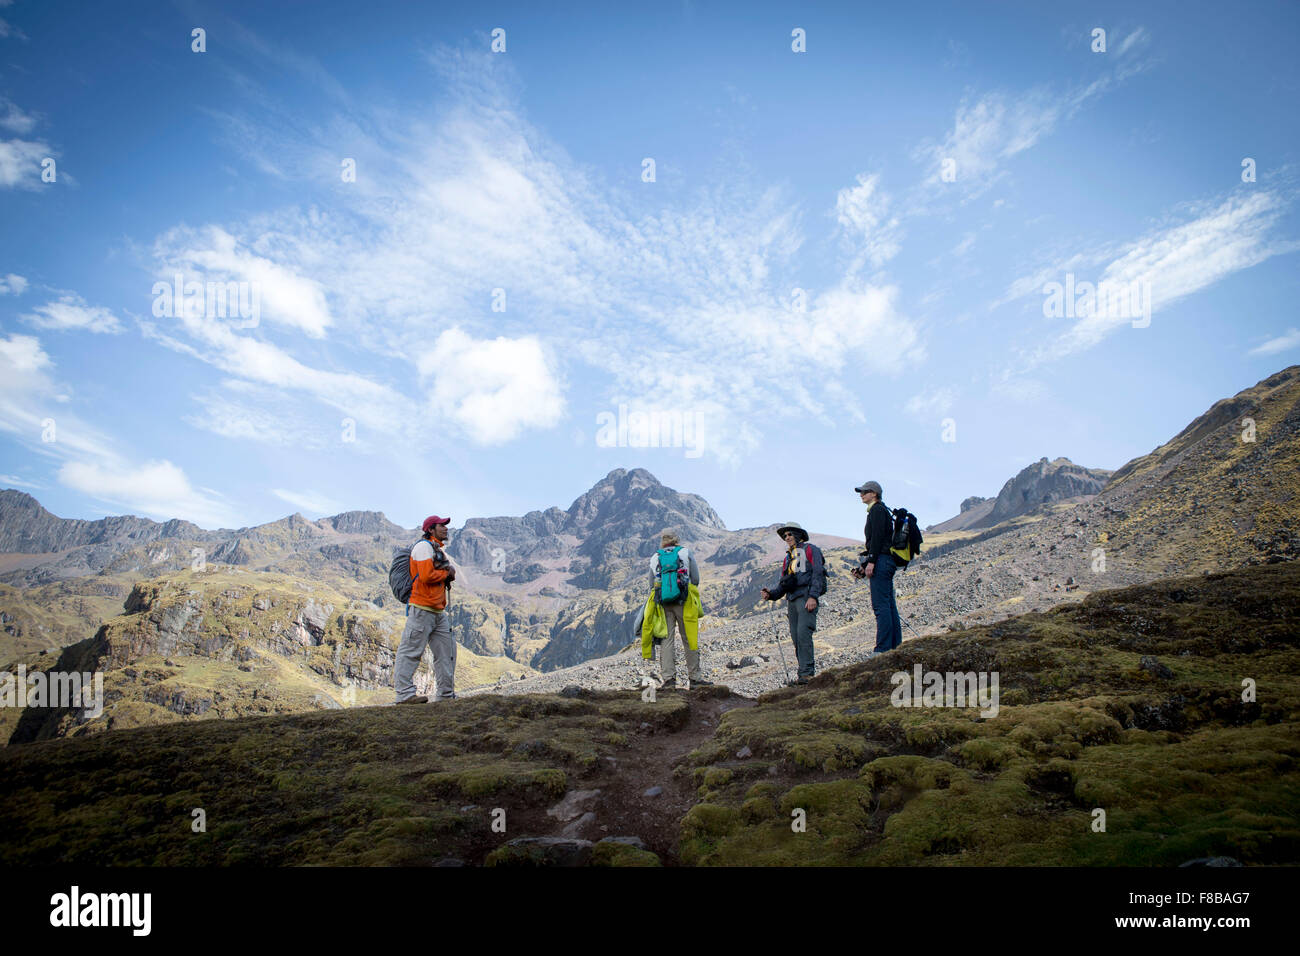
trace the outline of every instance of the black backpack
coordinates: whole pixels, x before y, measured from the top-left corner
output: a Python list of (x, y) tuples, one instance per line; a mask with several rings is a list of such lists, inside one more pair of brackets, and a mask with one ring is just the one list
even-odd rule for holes
[(891, 552), (904, 568), (909, 562), (901, 559), (900, 552), (910, 554), (909, 560), (914, 558), (920, 553), (923, 540), (915, 515), (902, 508), (892, 510), (894, 527), (890, 543)]

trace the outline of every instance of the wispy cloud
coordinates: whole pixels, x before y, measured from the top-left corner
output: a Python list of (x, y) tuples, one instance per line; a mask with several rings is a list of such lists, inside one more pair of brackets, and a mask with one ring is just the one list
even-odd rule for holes
[(282, 489), (274, 489), (272, 494), (308, 514), (331, 515), (339, 513), (343, 510), (343, 506), (327, 496), (310, 491), (304, 492), (298, 492)]
[(0, 96), (0, 126), (17, 135), (25, 135), (31, 132), (36, 124), (36, 118), (22, 110), (17, 104), (5, 97)]
[(1300, 329), (1290, 328), (1283, 334), (1275, 337), (1250, 350), (1248, 354), (1253, 355), (1272, 355), (1295, 348), (1300, 347)]
[[(1278, 238), (1274, 233), (1278, 220), (1291, 203), (1281, 193), (1265, 189), (1256, 192), (1235, 194), (1214, 202), (1191, 205), (1183, 211), (1183, 222), (1158, 228), (1130, 242), (1079, 253), (1013, 282), (1000, 303), (1031, 295), (1042, 296), (1045, 282), (1061, 282), (1068, 271), (1097, 270), (1079, 277), (1115, 288), (1149, 287), (1151, 313), (1157, 312), (1232, 275), (1275, 256), (1300, 250), (1300, 242)], [(1113, 331), (1131, 324), (1133, 317), (1098, 309), (1080, 319), (1035, 354), (1033, 364), (1093, 347)]]
[(154, 518), (170, 518), (180, 515), (201, 525), (221, 525), (228, 519), (231, 509), (214, 491), (193, 487), (183, 469), (166, 460), (151, 460), (139, 465), (102, 461), (69, 461), (60, 468), (59, 479), (63, 484), (90, 497), (141, 512)]
[(0, 430), (33, 453), (59, 462), (58, 481), (94, 499), (163, 519), (180, 516), (209, 525), (233, 524), (233, 509), (214, 491), (192, 487), (183, 470), (165, 459), (134, 464), (118, 450), (121, 445), (89, 425), (69, 409), (67, 391), (55, 378), (54, 364), (35, 336), (12, 334), (0, 339)]
[(16, 188), (32, 190), (41, 188), (41, 162), (46, 157), (51, 156), (51, 149), (44, 141), (10, 140), (0, 140), (0, 188)]
[[(967, 92), (957, 108), (952, 127), (939, 142), (924, 142), (914, 150), (914, 157), (930, 170), (924, 184), (926, 194), (934, 195), (935, 190), (954, 185), (965, 203), (983, 194), (1004, 175), (1006, 162), (1034, 146), (1089, 102), (1149, 68), (1151, 63), (1128, 54), (1141, 48), (1147, 41), (1146, 31), (1139, 27), (1122, 40), (1114, 58), (1115, 62), (1089, 83), (1072, 86), (1059, 93), (1044, 86), (1020, 92), (992, 91), (977, 95)], [(945, 167), (950, 168), (953, 178), (944, 182)], [(918, 197), (913, 204), (924, 205), (925, 200)]]
[[(329, 350), (375, 372), (326, 373), (304, 358), (297, 341), (192, 315), (146, 324), (152, 336), (234, 375), (280, 389), (308, 391), (322, 402), (352, 409), (359, 398), (371, 407), (374, 426), (393, 428), (391, 408), (409, 405), (406, 373), (433, 373), (428, 412), (473, 441), (494, 443), (558, 425), (567, 412), (584, 418), (623, 399), (657, 406), (669, 381), (683, 406), (716, 418), (708, 451), (735, 460), (757, 442), (749, 423), (760, 416), (789, 416), (788, 401), (768, 384), (788, 374), (790, 358), (775, 342), (796, 342), (805, 361), (824, 363), (826, 374), (807, 386), (808, 411), (824, 415), (841, 370), (893, 372), (888, 352), (922, 354), (919, 329), (903, 314), (897, 289), (860, 282), (849, 268), (831, 288), (810, 291), (805, 311), (793, 310), (786, 276), (803, 240), (800, 209), (777, 191), (739, 179), (680, 202), (653, 199), (651, 214), (636, 215), (653, 183), (636, 196), (597, 180), (522, 117), (515, 101), (517, 82), (505, 59), (444, 48), (431, 57), (452, 97), (427, 118), (340, 107), (340, 115), (309, 134), (248, 111), (239, 121), (256, 124), (288, 176), (338, 175), (339, 134), (358, 157), (356, 183), (338, 183), (331, 211), (287, 209), (252, 220), (166, 233), (155, 246), (159, 278), (178, 260), (203, 269), (219, 263), (228, 275), (248, 275), (229, 260), (241, 250), (314, 285), (318, 322), (297, 321), (297, 331), (321, 333)], [(873, 208), (882, 198), (862, 179), (840, 201), (843, 229), (855, 229), (868, 259), (879, 262), (892, 255), (892, 217)], [(588, 384), (580, 406), (567, 395), (568, 383), (579, 370)], [(431, 344), (464, 364), (430, 365)], [(665, 351), (690, 357), (686, 362), (664, 363)], [(505, 295), (503, 310), (492, 310), (494, 289)]]
[[(26, 34), (21, 30), (2, 18), (0, 18), (0, 39), (11, 37), (23, 40), (27, 39)], [(0, 8), (4, 8), (12, 5), (12, 0), (0, 0)]]
[(905, 411), (919, 419), (926, 420), (937, 419), (946, 415), (951, 409), (956, 399), (956, 390), (949, 386), (928, 388), (912, 396), (904, 407)]
[[(0, 188), (39, 189), (43, 187), (41, 162), (47, 157), (56, 158), (56, 154), (44, 140), (26, 138), (34, 129), (37, 124), (36, 117), (23, 111), (19, 106), (7, 98), (0, 95), (0, 127), (21, 138), (0, 139)], [(5, 36), (5, 22), (0, 18), (0, 37)], [(68, 180), (60, 170), (60, 178)]]
[(0, 474), (0, 484), (15, 487), (38, 489), (45, 487), (42, 484), (26, 480), (17, 476), (5, 474)]
[(858, 175), (856, 185), (840, 190), (836, 198), (836, 214), (838, 223), (857, 251), (858, 258), (849, 270), (855, 273), (862, 263), (868, 261), (877, 269), (899, 252), (901, 239), (899, 218), (890, 213), (890, 197), (878, 188), (879, 174), (869, 175), (864, 173)]
[(22, 276), (11, 273), (0, 277), (0, 295), (5, 295), (9, 294), (20, 295), (27, 289), (29, 282)]
[(42, 329), (63, 330), (77, 330), (95, 333), (117, 334), (123, 331), (123, 326), (110, 310), (97, 306), (88, 306), (84, 299), (74, 293), (64, 293), (58, 300), (49, 302), (22, 316), (23, 320)]
[[(220, 389), (208, 389), (190, 396), (196, 407), (195, 411), (182, 417), (186, 424), (225, 438), (259, 443), (277, 447), (291, 447), (316, 451), (331, 447), (339, 448), (345, 431), (340, 419), (337, 429), (331, 430), (322, 426), (317, 415), (312, 415), (303, 407), (305, 403), (279, 389), (240, 380), (225, 380)], [(358, 448), (367, 447), (364, 430), (355, 439)]]
[[(294, 242), (269, 232), (258, 235), (250, 240), (251, 249), (220, 227), (210, 226), (202, 230), (174, 229), (160, 237), (155, 244), (156, 267), (155, 276), (163, 284), (174, 283), (178, 275), (186, 282), (227, 284), (244, 282), (249, 284), (248, 300), (257, 302), (260, 315), (265, 315), (267, 320), (301, 332), (312, 338), (322, 338), (333, 323), (324, 292), (318, 283), (300, 273), (301, 267), (312, 265), (299, 260), (303, 250)], [(255, 252), (254, 248), (266, 249), (284, 260), (283, 264)]]

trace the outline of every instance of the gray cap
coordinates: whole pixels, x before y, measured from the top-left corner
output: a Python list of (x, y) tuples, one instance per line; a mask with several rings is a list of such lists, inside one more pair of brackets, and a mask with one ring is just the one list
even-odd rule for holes
[(874, 491), (881, 498), (883, 494), (881, 486), (877, 481), (866, 481), (861, 485), (853, 489), (860, 494), (869, 491)]
[(788, 531), (794, 531), (797, 537), (801, 537), (806, 542), (809, 538), (807, 532), (797, 522), (789, 522), (779, 528), (777, 532), (779, 536), (783, 538)]

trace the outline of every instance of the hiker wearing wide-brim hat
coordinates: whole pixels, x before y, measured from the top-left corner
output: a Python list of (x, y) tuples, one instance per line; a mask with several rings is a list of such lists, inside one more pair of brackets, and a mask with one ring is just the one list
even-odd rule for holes
[(791, 637), (794, 644), (798, 663), (798, 676), (792, 684), (806, 684), (815, 672), (813, 637), (821, 597), (826, 591), (826, 578), (824, 558), (820, 549), (809, 542), (809, 535), (798, 523), (790, 522), (779, 527), (777, 533), (786, 543), (788, 549), (784, 557), (780, 579), (775, 588), (762, 588), (763, 599), (775, 601), (784, 596), (787, 600), (787, 612)]
[(778, 536), (784, 540), (788, 532), (793, 531), (799, 541), (807, 542), (809, 539), (807, 532), (798, 523), (792, 522), (779, 528), (777, 531)]

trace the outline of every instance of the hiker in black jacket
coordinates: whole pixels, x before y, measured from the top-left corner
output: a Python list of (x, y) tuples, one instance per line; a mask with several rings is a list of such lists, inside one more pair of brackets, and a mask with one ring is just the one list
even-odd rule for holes
[(874, 481), (868, 481), (854, 489), (868, 508), (867, 519), (864, 531), (866, 546), (860, 566), (852, 571), (856, 577), (870, 579), (872, 607), (877, 621), (877, 637), (872, 656), (897, 648), (902, 643), (902, 626), (897, 607), (893, 578), (898, 566), (891, 549), (893, 522), (890, 510), (883, 504), (881, 484)]
[(813, 639), (820, 597), (825, 594), (827, 588), (824, 558), (819, 548), (809, 543), (807, 534), (798, 523), (790, 523), (777, 530), (788, 546), (782, 567), (782, 575), (774, 589), (762, 588), (763, 600), (777, 600), (783, 595), (787, 597), (789, 627), (798, 663), (798, 677), (789, 684), (806, 684), (815, 673)]

